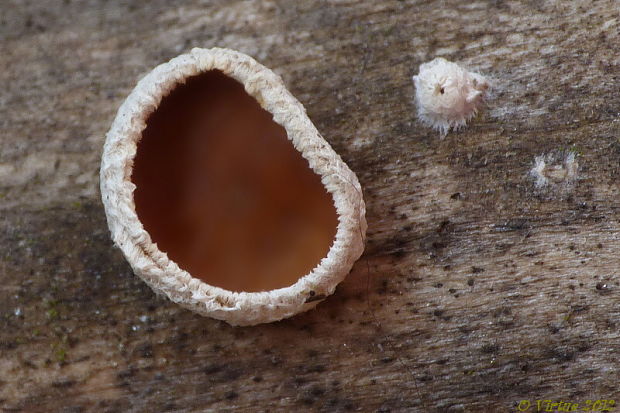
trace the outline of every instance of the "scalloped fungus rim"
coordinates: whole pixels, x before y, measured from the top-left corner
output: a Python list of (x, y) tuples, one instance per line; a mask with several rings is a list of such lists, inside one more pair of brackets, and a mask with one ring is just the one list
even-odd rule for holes
[[(234, 325), (252, 325), (280, 320), (311, 309), (334, 291), (338, 283), (343, 280), (363, 251), (367, 226), (361, 187), (356, 176), (323, 138), (307, 116), (303, 107), (287, 90), (280, 77), (245, 54), (222, 48), (204, 49), (195, 48), (189, 53), (181, 55), (157, 67), (141, 80), (121, 106), (107, 135), (102, 157), (100, 173), (101, 195), (113, 241), (122, 251), (135, 273), (155, 291), (184, 307), (200, 314), (222, 320)], [(131, 178), (137, 147), (150, 115), (156, 110), (164, 97), (190, 77), (213, 70), (217, 70), (241, 83), (248, 94), (273, 116), (273, 121), (283, 127), (289, 140), (308, 163), (309, 167), (319, 176), (324, 187), (331, 196), (337, 213), (338, 222), (334, 240), (327, 254), (314, 269), (290, 286), (261, 292), (235, 292), (207, 284), (181, 268), (163, 252), (159, 250), (138, 218), (134, 201), (134, 191), (136, 187)]]

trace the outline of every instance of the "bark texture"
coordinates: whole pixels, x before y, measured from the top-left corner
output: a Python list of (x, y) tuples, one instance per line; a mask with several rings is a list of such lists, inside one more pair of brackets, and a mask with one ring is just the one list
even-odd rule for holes
[[(620, 185), (620, 72), (618, 3), (612, 0), (486, 1), (228, 1), (38, 1), (4, 0), (0, 8), (0, 335), (0, 408), (7, 412), (171, 412), (234, 411), (492, 412), (517, 411), (520, 400), (564, 400), (586, 406), (587, 400), (620, 399)], [(98, 192), (98, 168), (104, 137), (120, 104), (143, 73), (193, 47), (228, 47), (247, 53), (279, 74), (326, 139), (357, 174), (364, 189), (369, 227), (367, 251), (335, 293), (312, 311), (281, 323), (238, 329), (192, 313), (158, 297), (133, 274), (119, 251), (112, 246)], [(443, 138), (416, 120), (411, 79), (420, 64), (438, 56), (460, 63), (493, 79), (493, 96), (486, 110), (462, 131)], [(530, 173), (539, 156), (547, 156), (546, 185)], [(578, 165), (559, 166), (572, 153)]]

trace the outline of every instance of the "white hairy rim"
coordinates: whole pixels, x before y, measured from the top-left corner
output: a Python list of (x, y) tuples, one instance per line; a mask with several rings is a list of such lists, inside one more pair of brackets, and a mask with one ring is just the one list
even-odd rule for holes
[[(248, 56), (238, 52), (222, 48), (204, 49), (195, 48), (190, 53), (179, 56), (157, 67), (140, 81), (119, 109), (105, 142), (100, 171), (101, 194), (113, 240), (123, 253), (133, 269), (154, 291), (161, 293), (182, 306), (203, 315), (226, 321), (233, 325), (251, 325), (279, 320), (312, 308), (323, 299), (333, 293), (338, 283), (343, 280), (363, 251), (366, 227), (365, 210), (361, 188), (356, 176), (321, 136), (305, 113), (305, 109), (286, 89), (280, 77)], [(331, 195), (338, 215), (338, 226), (334, 241), (326, 257), (308, 274), (289, 287), (263, 292), (233, 292), (207, 284), (182, 269), (154, 244), (137, 216), (133, 196), (135, 186), (131, 180), (133, 161), (140, 138), (148, 117), (170, 91), (190, 77), (215, 68), (243, 84), (247, 93), (255, 98), (262, 107), (273, 115), (274, 121), (284, 127), (290, 141), (306, 160), (313, 171), (320, 176), (324, 186)]]

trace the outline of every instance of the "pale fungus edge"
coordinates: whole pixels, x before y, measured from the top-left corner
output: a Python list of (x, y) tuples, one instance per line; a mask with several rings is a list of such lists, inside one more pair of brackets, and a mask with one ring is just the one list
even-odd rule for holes
[[(195, 48), (190, 51), (156, 67), (140, 81), (121, 106), (106, 137), (101, 163), (100, 176), (101, 195), (113, 241), (122, 251), (135, 273), (145, 281), (152, 289), (189, 310), (236, 325), (252, 325), (280, 320), (308, 310), (333, 293), (336, 287), (346, 276), (363, 251), (366, 231), (365, 208), (360, 184), (356, 176), (322, 137), (305, 113), (304, 107), (289, 93), (280, 77), (245, 54), (227, 49), (218, 48), (206, 49)], [(243, 84), (247, 93), (254, 97), (264, 109), (270, 112), (276, 122), (285, 128), (290, 141), (308, 162), (312, 170), (320, 176), (323, 184), (332, 197), (338, 216), (338, 225), (334, 241), (328, 253), (314, 269), (291, 286), (264, 292), (233, 292), (207, 284), (183, 270), (154, 244), (138, 218), (133, 198), (134, 185), (131, 181), (132, 166), (137, 146), (148, 117), (171, 90), (189, 77), (213, 69), (219, 70)]]

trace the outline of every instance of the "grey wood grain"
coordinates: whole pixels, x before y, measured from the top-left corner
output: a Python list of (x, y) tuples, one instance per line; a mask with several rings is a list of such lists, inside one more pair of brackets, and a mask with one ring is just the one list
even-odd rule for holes
[[(0, 7), (0, 255), (0, 408), (8, 412), (172, 412), (233, 411), (516, 412), (519, 400), (585, 401), (620, 398), (620, 257), (620, 81), (618, 3), (612, 0), (538, 1), (195, 1), (4, 1)], [(110, 240), (98, 192), (98, 163), (105, 134), (119, 105), (143, 73), (194, 46), (233, 48), (249, 54), (280, 74), (328, 141), (359, 176), (367, 203), (369, 227), (367, 251), (337, 292), (311, 312), (283, 322), (241, 329), (189, 313), (156, 296), (134, 275)], [(457, 61), (493, 78), (495, 91), (486, 111), (464, 130), (442, 138), (416, 121), (411, 78), (420, 64), (437, 56)], [(537, 188), (529, 174), (537, 155), (561, 156), (575, 151), (579, 168), (576, 180)]]

